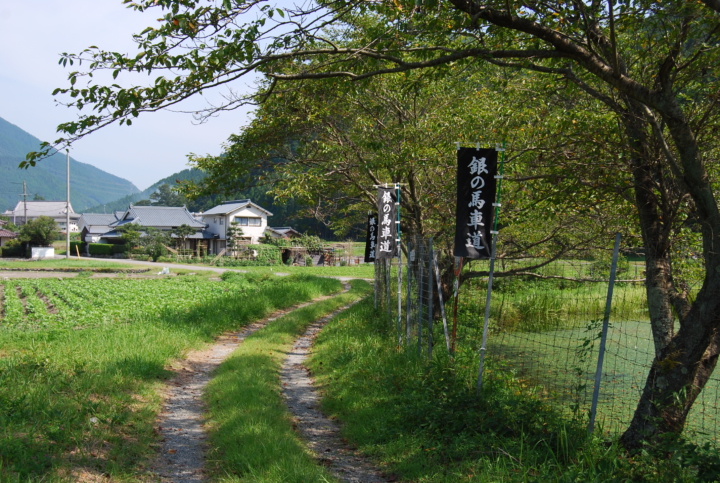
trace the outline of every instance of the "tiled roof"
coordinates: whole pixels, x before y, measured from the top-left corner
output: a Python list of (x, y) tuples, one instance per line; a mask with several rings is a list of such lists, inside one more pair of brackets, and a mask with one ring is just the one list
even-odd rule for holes
[(185, 207), (166, 207), (144, 206), (130, 206), (120, 221), (111, 224), (111, 226), (117, 226), (128, 223), (136, 223), (142, 226), (161, 227), (177, 227), (184, 224), (194, 228), (206, 228), (206, 224), (194, 218)]
[(81, 214), (81, 223), (84, 222), (85, 226), (90, 225), (102, 225), (107, 226), (111, 223), (115, 222), (117, 219), (114, 214), (104, 214), (86, 213)]
[(16, 238), (17, 236), (17, 234), (11, 231), (4, 229), (0, 229), (0, 238)]
[(261, 211), (265, 212), (268, 216), (272, 216), (272, 213), (266, 210), (258, 205), (254, 203), (249, 199), (245, 199), (243, 200), (236, 200), (224, 202), (223, 204), (214, 207), (202, 213), (203, 216), (208, 215), (222, 214), (222, 215), (230, 213), (245, 207), (247, 206), (251, 206)]
[[(14, 210), (8, 210), (3, 213), (3, 215), (21, 217), (25, 216), (25, 211), (27, 206), (27, 214), (28, 218), (35, 218), (41, 216), (48, 216), (54, 218), (58, 218), (66, 214), (66, 201), (26, 201), (28, 202), (19, 201)], [(80, 215), (76, 214), (70, 204), (70, 219), (78, 219)]]

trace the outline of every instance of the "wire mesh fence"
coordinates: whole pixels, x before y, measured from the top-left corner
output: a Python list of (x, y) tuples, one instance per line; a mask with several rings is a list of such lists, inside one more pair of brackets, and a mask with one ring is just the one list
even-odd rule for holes
[[(512, 371), (521, 383), (562, 410), (579, 417), (589, 414), (599, 348), (599, 342), (608, 286), (609, 264), (598, 261), (557, 261), (536, 271), (537, 278), (495, 278), (490, 314), (490, 332), (486, 353), (493, 361), (494, 370)], [(596, 429), (614, 436), (628, 427), (655, 356), (643, 281), (644, 262), (625, 262), (615, 286), (596, 416)], [(403, 343), (417, 345), (418, 350), (431, 355), (434, 344), (442, 344), (447, 331), (439, 311), (432, 241), (415, 239), (406, 242), (406, 256), (399, 265), (397, 259), (376, 263), (376, 304), (398, 328), (398, 340)], [(479, 349), (484, 312), (486, 281), (472, 280), (462, 285), (458, 307), (458, 344)], [(697, 442), (718, 441), (717, 421), (720, 404), (720, 378), (717, 374), (712, 377), (694, 405), (684, 432)], [(398, 291), (398, 264), (403, 270), (403, 284)], [(471, 269), (482, 270), (487, 262), (475, 261)], [(574, 282), (570, 278), (593, 278), (599, 282)], [(512, 268), (501, 261), (499, 271)], [(452, 301), (445, 301), (448, 311)]]

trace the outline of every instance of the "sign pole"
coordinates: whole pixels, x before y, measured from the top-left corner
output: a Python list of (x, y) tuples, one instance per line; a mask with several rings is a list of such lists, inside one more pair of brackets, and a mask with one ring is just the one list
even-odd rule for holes
[(496, 254), (496, 246), (498, 234), (498, 222), (500, 206), (501, 192), (505, 154), (505, 142), (503, 142), (502, 147), (496, 146), (496, 150), (502, 152), (499, 174), (494, 177), (498, 179), (498, 189), (496, 202), (492, 204), (495, 208), (495, 214), (493, 222), (493, 230), (491, 231), (492, 239), (492, 243), (489, 272), (485, 311), (484, 320), (482, 342), (480, 350), (480, 358), (476, 394), (480, 395), (482, 387), (482, 379), (484, 368), (484, 362), (489, 321), (492, 287)]

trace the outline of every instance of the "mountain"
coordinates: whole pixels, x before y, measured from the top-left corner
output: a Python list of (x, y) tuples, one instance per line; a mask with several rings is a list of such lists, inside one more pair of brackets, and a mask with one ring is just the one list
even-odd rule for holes
[[(0, 117), (0, 211), (13, 208), (21, 198), (17, 196), (22, 193), (22, 182), (26, 181), (29, 200), (33, 199), (36, 194), (49, 201), (66, 200), (66, 155), (58, 152), (26, 170), (17, 167), (25, 158), (26, 153), (39, 150), (42, 141)], [(74, 210), (79, 213), (87, 210), (87, 208), (112, 201), (126, 195), (139, 192), (138, 188), (131, 182), (103, 171), (91, 165), (79, 162), (71, 158), (70, 166), (71, 180), (70, 200)]]
[[(192, 167), (191, 169), (186, 169), (162, 179), (152, 185), (142, 192), (133, 193), (112, 201), (93, 206), (84, 211), (88, 213), (111, 213), (114, 211), (123, 211), (128, 208), (128, 204), (134, 204), (142, 200), (149, 200), (151, 194), (155, 193), (161, 185), (166, 184), (172, 187), (176, 185), (176, 181), (199, 181), (205, 177), (205, 173)], [(198, 211), (200, 210), (188, 205), (188, 208), (192, 211)], [(214, 206), (214, 204), (208, 207)]]

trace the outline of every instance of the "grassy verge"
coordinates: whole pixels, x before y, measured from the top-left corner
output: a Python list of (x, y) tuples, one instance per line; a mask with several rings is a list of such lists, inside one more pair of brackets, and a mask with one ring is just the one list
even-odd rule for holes
[(323, 411), (343, 421), (345, 437), (399, 476), (399, 481), (448, 483), (466, 481), (481, 482), (568, 481), (714, 481), (720, 476), (717, 452), (710, 447), (700, 448), (681, 441), (672, 442), (655, 454), (650, 450), (629, 457), (615, 445), (586, 435), (585, 421), (573, 420), (541, 400), (506, 368), (491, 360), (487, 360), (482, 397), (475, 397), (478, 358), (474, 351), (460, 349), (453, 361), (438, 347), (432, 360), (417, 356), (417, 350), (397, 349), (394, 342), (394, 325), (375, 312), (370, 300), (354, 306), (341, 319), (331, 322), (317, 338), (310, 366), (324, 390)]
[(293, 342), (315, 320), (368, 293), (369, 285), (362, 281), (353, 281), (349, 292), (295, 311), (279, 319), (251, 336), (221, 365), (205, 393), (209, 408), (211, 450), (208, 456), (212, 471), (219, 481), (265, 482), (295, 482), (299, 483), (335, 481), (308, 453), (292, 428), (292, 422), (280, 394), (278, 372)]
[[(226, 282), (217, 282), (217, 290), (225, 295), (208, 300), (198, 297), (194, 306), (148, 311), (115, 323), (82, 330), (0, 330), (0, 482), (29, 481), (98, 481), (105, 475), (115, 481), (149, 481), (147, 462), (156, 450), (156, 435), (153, 428), (159, 407), (157, 390), (170, 374), (166, 369), (168, 362), (205, 343), (224, 331), (238, 328), (275, 310), (339, 290), (341, 286), (337, 280), (308, 277), (259, 277), (249, 280), (235, 276)], [(261, 288), (243, 293), (239, 290), (224, 291), (223, 285), (240, 284)], [(177, 291), (192, 290), (190, 284), (178, 283)], [(127, 303), (129, 298), (115, 299), (117, 304)]]

